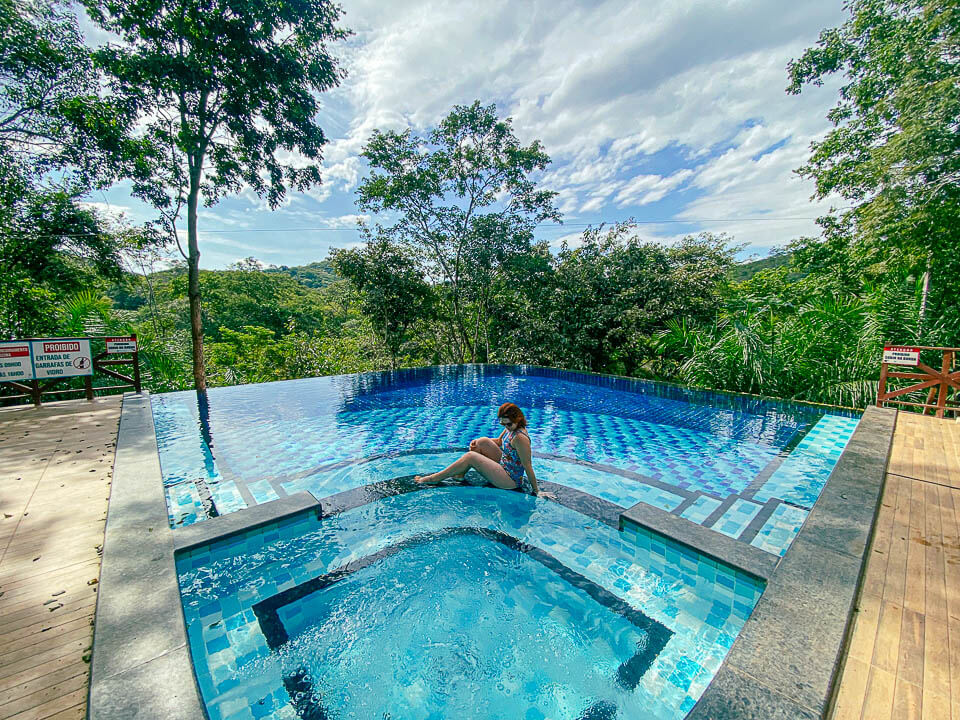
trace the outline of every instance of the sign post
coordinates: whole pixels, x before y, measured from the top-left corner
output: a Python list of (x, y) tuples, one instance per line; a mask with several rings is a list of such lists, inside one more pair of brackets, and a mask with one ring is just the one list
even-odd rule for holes
[(137, 353), (137, 344), (136, 335), (126, 337), (105, 337), (106, 351), (107, 355), (116, 354)]
[[(885, 403), (902, 406), (919, 407), (924, 415), (929, 411), (942, 419), (947, 412), (960, 412), (956, 398), (960, 391), (960, 370), (956, 369), (954, 363), (960, 352), (960, 348), (938, 347), (920, 347), (884, 346), (876, 405), (881, 408)], [(921, 351), (942, 353), (941, 367), (938, 371), (920, 360)], [(914, 384), (889, 390), (887, 384), (889, 379), (910, 380)], [(926, 402), (910, 401), (905, 396), (924, 390), (928, 391)], [(908, 366), (912, 370), (889, 370), (889, 366)], [(953, 392), (953, 398), (948, 397)]]
[[(0, 401), (29, 397), (36, 406), (41, 406), (43, 395), (83, 393), (88, 400), (93, 400), (95, 391), (116, 391), (132, 387), (138, 394), (142, 391), (136, 335), (115, 337), (34, 338), (12, 341), (0, 341), (0, 382), (21, 391), (21, 395), (0, 395)], [(107, 376), (130, 384), (94, 387), (94, 374)], [(50, 389), (65, 380), (82, 377), (83, 388), (72, 387), (58, 390)], [(91, 340), (104, 340), (106, 349), (94, 356), (91, 349)], [(119, 368), (132, 365), (132, 377), (117, 372)]]
[(921, 348), (914, 347), (894, 346), (884, 346), (882, 363), (911, 366), (916, 367), (919, 363), (919, 357)]
[(34, 379), (33, 364), (30, 343), (22, 341), (14, 342), (0, 342), (0, 382), (21, 382)]
[(38, 380), (60, 379), (70, 377), (93, 375), (93, 365), (90, 348), (90, 340), (86, 338), (52, 338), (32, 341), (32, 345), (35, 376)]

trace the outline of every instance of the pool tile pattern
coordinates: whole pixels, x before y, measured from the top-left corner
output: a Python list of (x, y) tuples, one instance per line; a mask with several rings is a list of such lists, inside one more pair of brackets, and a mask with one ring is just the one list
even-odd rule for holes
[(639, 527), (626, 527), (622, 533), (554, 503), (520, 494), (481, 488), (445, 488), (387, 498), (321, 521), (311, 514), (291, 518), (178, 554), (177, 563), (189, 639), (200, 687), (212, 720), (298, 717), (252, 608), (257, 603), (418, 533), (452, 527), (480, 527), (507, 534), (540, 549), (670, 629), (674, 634), (634, 691), (642, 716), (666, 720), (687, 714), (708, 685), (763, 591), (763, 582), (703, 556), (674, 541)]
[(794, 538), (799, 532), (810, 511), (783, 503), (777, 506), (771, 516), (759, 531), (757, 535), (750, 543), (755, 546), (776, 555), (783, 556)]
[(721, 516), (710, 525), (711, 528), (730, 537), (736, 538), (740, 536), (760, 510), (762, 506), (739, 497)]
[(527, 411), (538, 476), (595, 496), (626, 509), (641, 501), (779, 555), (784, 553), (812, 507), (857, 424), (859, 416), (721, 393), (708, 393), (654, 383), (526, 367), (467, 366), (212, 389), (209, 408), (202, 417), (193, 393), (158, 394), (152, 398), (171, 527), (185, 525), (307, 489), (319, 499), (361, 486), (432, 471), (455, 461), (470, 439), (496, 431), (495, 407), (509, 398)]

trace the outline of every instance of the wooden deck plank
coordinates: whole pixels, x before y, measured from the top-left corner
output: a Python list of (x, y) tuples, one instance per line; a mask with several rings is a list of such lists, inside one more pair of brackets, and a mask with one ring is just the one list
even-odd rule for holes
[[(960, 423), (912, 414), (899, 413), (887, 476), (860, 596), (856, 624), (844, 652), (845, 662), (831, 719), (893, 720), (960, 720)], [(881, 599), (872, 648), (868, 640), (874, 600), (878, 595)], [(869, 673), (860, 704), (855, 703), (865, 672)]]
[(847, 661), (841, 685), (838, 691), (838, 697), (834, 716), (835, 720), (861, 720), (861, 713), (865, 700), (867, 687), (870, 671), (870, 664), (850, 656)]
[(891, 717), (903, 720), (922, 720), (922, 691), (920, 686), (908, 682), (902, 678), (897, 677)]
[(894, 673), (889, 673), (875, 666), (871, 668), (862, 714), (864, 720), (887, 720), (891, 718), (896, 684), (896, 677)]
[(86, 674), (89, 670), (88, 664), (71, 656), (64, 656), (24, 670), (3, 680), (0, 684), (0, 705), (10, 700), (30, 693), (50, 683), (50, 678), (64, 678), (71, 677), (75, 674)]
[(912, 684), (922, 686), (924, 677), (923, 672), (923, 665), (925, 645), (925, 617), (921, 614), (904, 607), (902, 614), (902, 621), (899, 642), (899, 652), (897, 670), (897, 676)]
[(939, 490), (941, 486), (930, 484), (924, 484), (925, 496), (925, 519), (926, 531), (921, 543), (925, 548), (925, 613), (927, 618), (946, 623), (947, 615), (947, 604), (945, 578), (945, 563), (943, 549), (943, 538)]
[(45, 720), (68, 709), (71, 709), (82, 703), (85, 708), (87, 688), (84, 682), (84, 687), (65, 694), (60, 695), (40, 705), (36, 705), (3, 720)]
[(903, 606), (922, 615), (925, 611), (926, 572), (924, 539), (925, 529), (925, 484), (914, 482), (911, 487), (910, 509), (907, 552), (906, 581)]
[(0, 502), (4, 511), (0, 519), (0, 720), (79, 720), (85, 716), (89, 666), (85, 658), (91, 645), (100, 563), (98, 551), (102, 544), (121, 399), (115, 396), (93, 402), (58, 403), (38, 409), (0, 410)]
[(869, 665), (873, 656), (879, 620), (881, 601), (879, 597), (871, 595), (863, 595), (861, 600), (849, 648), (849, 657)]
[(905, 591), (911, 492), (910, 481), (898, 477), (896, 483), (899, 487), (896, 500), (896, 507), (890, 542), (890, 549), (884, 586), (883, 599), (898, 604), (903, 604)]

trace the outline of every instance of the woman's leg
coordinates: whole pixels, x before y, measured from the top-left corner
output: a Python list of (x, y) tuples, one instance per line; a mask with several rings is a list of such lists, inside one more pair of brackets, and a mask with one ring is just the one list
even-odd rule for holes
[(420, 483), (437, 482), (446, 478), (458, 475), (474, 468), (490, 483), (501, 489), (516, 489), (516, 484), (499, 463), (476, 451), (469, 451), (452, 464), (439, 472), (429, 475), (416, 477), (416, 481)]
[[(500, 446), (492, 439), (488, 437), (480, 437), (471, 442), (470, 449), (484, 455), (499, 464), (502, 456), (502, 452)], [(463, 473), (455, 475), (458, 479), (462, 479), (467, 471), (464, 471)]]

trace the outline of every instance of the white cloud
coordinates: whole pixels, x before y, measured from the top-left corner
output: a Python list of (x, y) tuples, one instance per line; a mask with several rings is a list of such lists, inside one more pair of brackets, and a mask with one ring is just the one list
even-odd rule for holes
[(107, 219), (116, 222), (123, 222), (128, 220), (131, 212), (131, 207), (127, 205), (114, 204), (104, 201), (82, 201), (78, 203), (82, 207), (93, 210), (94, 212)]
[(694, 174), (692, 170), (684, 169), (665, 177), (658, 175), (639, 175), (625, 183), (615, 199), (617, 207), (636, 206), (641, 206), (652, 203), (664, 198), (671, 191), (679, 187), (690, 177)]
[[(268, 222), (275, 227), (327, 227), (348, 233), (355, 224), (353, 192), (367, 171), (359, 152), (375, 129), (427, 131), (456, 104), (496, 102), (501, 113), (513, 117), (515, 130), (524, 143), (540, 138), (554, 162), (542, 176), (542, 185), (558, 192), (557, 205), (569, 220), (615, 220), (631, 214), (642, 220), (680, 220), (691, 224), (642, 225), (643, 235), (672, 241), (688, 227), (731, 232), (740, 240), (764, 248), (818, 230), (811, 220), (744, 221), (752, 217), (816, 217), (827, 205), (808, 203), (814, 187), (792, 173), (808, 156), (809, 143), (827, 131), (826, 110), (836, 102), (837, 81), (794, 97), (785, 93), (787, 63), (815, 43), (820, 31), (844, 21), (843, 5), (833, 0), (786, 3), (769, 0), (609, 0), (587, 3), (574, 0), (476, 0), (385, 3), (380, 0), (343, 0), (345, 25), (357, 33), (348, 41), (330, 46), (349, 73), (341, 86), (320, 96), (319, 122), (331, 139), (323, 151), (322, 184), (290, 199)], [(264, 227), (265, 202), (247, 192), (238, 201), (254, 211), (243, 218), (251, 228)], [(263, 241), (277, 263), (285, 247), (300, 260), (307, 251), (283, 235)], [(221, 227), (232, 227), (227, 218), (237, 213), (217, 210)], [(252, 246), (260, 240), (242, 236)]]

